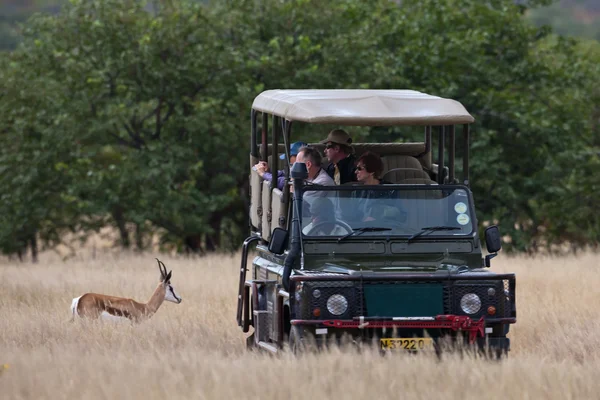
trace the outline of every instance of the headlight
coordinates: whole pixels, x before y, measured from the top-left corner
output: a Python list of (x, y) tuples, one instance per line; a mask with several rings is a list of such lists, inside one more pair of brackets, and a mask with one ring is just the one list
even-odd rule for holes
[(346, 298), (342, 295), (338, 294), (334, 294), (328, 298), (327, 303), (327, 310), (333, 315), (340, 315), (346, 312), (348, 308), (348, 302)]
[(461, 308), (465, 313), (470, 314), (474, 314), (478, 312), (481, 308), (481, 299), (475, 293), (469, 293), (464, 295), (461, 299), (460, 304)]

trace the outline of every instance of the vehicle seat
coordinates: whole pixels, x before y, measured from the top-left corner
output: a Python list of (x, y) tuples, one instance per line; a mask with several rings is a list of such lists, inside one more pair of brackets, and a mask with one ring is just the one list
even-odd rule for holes
[(417, 158), (406, 155), (387, 155), (382, 158), (385, 173), (383, 174), (382, 179), (393, 183), (399, 183), (404, 180), (409, 179), (430, 179), (430, 177), (423, 169), (422, 165)]
[[(255, 171), (251, 169), (250, 178), (250, 220), (253, 227), (257, 229), (261, 229), (262, 215), (263, 210), (262, 203), (262, 194), (263, 178)], [(250, 163), (251, 166), (259, 161), (255, 158), (251, 156)]]
[(284, 202), (284, 193), (280, 189), (274, 188), (272, 192), (272, 199), (271, 208), (272, 212), (271, 223), (271, 235), (275, 228), (279, 227), (285, 229), (287, 226), (287, 203)]
[(438, 183), (432, 180), (428, 177), (429, 178), (417, 178), (405, 179), (398, 182), (398, 184), (423, 184), (434, 185), (438, 185)]
[(261, 232), (262, 238), (267, 241), (269, 241), (272, 232), (271, 228), (272, 214), (272, 193), (270, 188), (271, 182), (263, 180), (262, 183), (262, 209)]

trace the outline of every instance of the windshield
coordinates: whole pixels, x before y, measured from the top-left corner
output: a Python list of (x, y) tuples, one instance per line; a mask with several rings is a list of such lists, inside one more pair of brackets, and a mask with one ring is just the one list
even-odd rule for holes
[(464, 236), (473, 233), (472, 208), (467, 191), (460, 187), (431, 188), (405, 187), (397, 185), (380, 186), (322, 186), (305, 189), (302, 216), (302, 232), (305, 237), (335, 237), (339, 240), (350, 240), (354, 238), (378, 236), (383, 237), (399, 236), (417, 240), (438, 236)]

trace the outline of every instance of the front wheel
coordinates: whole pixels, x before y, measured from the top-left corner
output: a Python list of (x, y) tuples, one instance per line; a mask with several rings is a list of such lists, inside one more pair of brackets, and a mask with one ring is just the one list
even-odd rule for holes
[(297, 354), (302, 351), (303, 345), (302, 341), (303, 333), (303, 328), (299, 326), (292, 325), (290, 329), (289, 338), (289, 344), (290, 350), (293, 354)]
[(317, 348), (314, 336), (309, 332), (302, 326), (292, 325), (290, 330), (289, 339), (289, 343), (290, 351), (294, 354), (298, 354), (316, 349)]
[(255, 333), (254, 331), (251, 335), (246, 338), (246, 349), (250, 351), (255, 349)]
[(508, 356), (510, 349), (510, 339), (504, 336), (498, 336), (496, 337), (489, 337), (485, 339), (482, 338), (478, 340), (479, 348), (485, 357), (492, 359), (500, 360), (504, 358), (508, 358)]

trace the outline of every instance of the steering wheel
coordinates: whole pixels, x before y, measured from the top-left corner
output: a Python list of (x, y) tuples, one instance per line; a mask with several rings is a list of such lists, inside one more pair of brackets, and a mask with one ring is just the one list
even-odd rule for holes
[(353, 228), (351, 227), (346, 223), (342, 221), (336, 220), (332, 220), (334, 221), (324, 221), (316, 223), (313, 227), (311, 227), (310, 231), (306, 233), (306, 235), (310, 236), (315, 232), (322, 226), (325, 225), (340, 226), (345, 229), (347, 233), (349, 233), (353, 232)]

